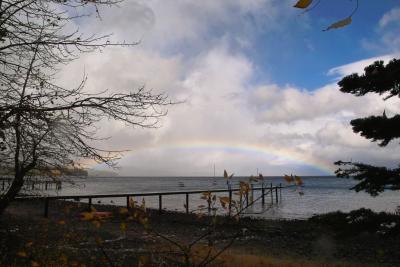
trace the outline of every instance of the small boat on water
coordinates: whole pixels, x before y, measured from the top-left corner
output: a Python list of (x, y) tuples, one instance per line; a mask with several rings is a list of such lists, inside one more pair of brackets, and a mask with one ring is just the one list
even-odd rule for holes
[(184, 183), (180, 181), (179, 183), (178, 181), (178, 187), (185, 187)]

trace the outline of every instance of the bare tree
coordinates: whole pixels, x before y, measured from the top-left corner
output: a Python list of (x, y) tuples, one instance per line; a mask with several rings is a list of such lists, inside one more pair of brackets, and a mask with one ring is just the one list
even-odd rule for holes
[(43, 175), (51, 175), (55, 170), (62, 171), (77, 164), (83, 159), (88, 159), (113, 166), (119, 153), (98, 149), (93, 144), (97, 131), (96, 124), (103, 119), (122, 121), (129, 125), (144, 127), (156, 127), (159, 118), (166, 114), (165, 106), (171, 104), (163, 94), (156, 94), (142, 87), (129, 93), (111, 93), (105, 90), (96, 94), (85, 92), (84, 87), (87, 79), (85, 75), (75, 88), (68, 88), (57, 85), (56, 75), (64, 65), (78, 58), (80, 54), (92, 52), (110, 46), (130, 46), (136, 43), (112, 43), (108, 40), (109, 36), (84, 35), (78, 31), (67, 32), (66, 28), (72, 21), (85, 15), (70, 15), (73, 14), (86, 14), (90, 8), (99, 17), (98, 5), (114, 5), (121, 1), (113, 0), (0, 0), (0, 168), (9, 169), (13, 175), (13, 180), (10, 186), (0, 199), (0, 215), (23, 187), (24, 179), (34, 171)]

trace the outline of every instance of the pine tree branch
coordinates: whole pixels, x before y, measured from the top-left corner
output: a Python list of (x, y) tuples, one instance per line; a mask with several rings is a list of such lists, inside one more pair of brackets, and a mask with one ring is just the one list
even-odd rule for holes
[(353, 131), (360, 134), (367, 139), (372, 139), (373, 142), (380, 141), (379, 146), (386, 146), (391, 141), (396, 138), (400, 138), (400, 115), (396, 115), (390, 118), (386, 117), (386, 115), (381, 116), (372, 116), (365, 118), (361, 118), (350, 121), (353, 127)]
[(345, 178), (352, 178), (360, 182), (350, 189), (357, 192), (361, 191), (365, 191), (373, 196), (377, 196), (385, 190), (400, 190), (400, 168), (390, 169), (386, 167), (379, 167), (361, 163), (355, 162), (349, 162), (337, 161), (335, 165), (344, 167), (344, 169), (340, 168), (334, 172), (338, 177)]

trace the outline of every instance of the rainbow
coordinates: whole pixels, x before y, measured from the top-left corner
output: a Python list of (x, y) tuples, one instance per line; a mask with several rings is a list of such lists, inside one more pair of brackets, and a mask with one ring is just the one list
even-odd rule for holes
[(240, 153), (265, 155), (266, 159), (277, 158), (283, 159), (294, 164), (299, 164), (314, 168), (328, 175), (332, 175), (334, 168), (333, 164), (316, 158), (311, 155), (308, 155), (291, 150), (278, 148), (263, 144), (247, 143), (232, 141), (221, 141), (199, 140), (193, 139), (195, 140), (172, 141), (172, 142), (150, 145), (144, 145), (136, 147), (126, 154), (124, 156), (135, 155), (133, 154), (149, 150), (166, 150), (170, 149), (197, 150), (223, 151), (228, 152), (236, 152)]

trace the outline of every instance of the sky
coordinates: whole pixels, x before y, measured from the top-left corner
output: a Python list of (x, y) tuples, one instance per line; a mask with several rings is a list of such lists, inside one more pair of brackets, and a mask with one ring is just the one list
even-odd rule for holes
[[(157, 129), (134, 128), (118, 122), (104, 121), (99, 124), (99, 135), (111, 138), (96, 145), (104, 149), (127, 149), (118, 163), (118, 174), (128, 176), (211, 176), (215, 165), (216, 175), (222, 175), (224, 169), (236, 175), (255, 175), (257, 170), (265, 175), (295, 174), (300, 175), (332, 175), (335, 169), (333, 162), (340, 160), (350, 160), (395, 167), (400, 155), (397, 141), (382, 148), (352, 132), (349, 122), (355, 118), (385, 113), (389, 116), (400, 112), (400, 102), (397, 98), (384, 101), (379, 95), (354, 96), (340, 92), (336, 83), (343, 77), (355, 72), (361, 72), (365, 66), (379, 59), (387, 61), (400, 55), (400, 3), (396, 0), (371, 1), (360, 0), (358, 9), (352, 18), (352, 24), (342, 29), (322, 31), (332, 23), (347, 17), (355, 9), (356, 0), (322, 1), (317, 7), (306, 13), (292, 7), (296, 1), (288, 0), (206, 0), (200, 1), (178, 0), (128, 0), (115, 7), (100, 7), (101, 18), (82, 18), (71, 25), (85, 33), (110, 34), (113, 41), (139, 42), (137, 46), (108, 48), (96, 53), (86, 54), (64, 68), (60, 74), (60, 83), (66, 86), (74, 86), (85, 71), (88, 76), (87, 90), (93, 92), (106, 89), (117, 92), (127, 92), (143, 86), (156, 92), (164, 92), (171, 100), (183, 102), (168, 108), (168, 115), (161, 120)], [(105, 169), (100, 165), (92, 165), (96, 169)]]

